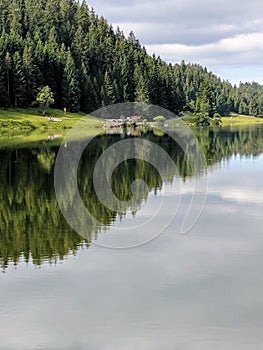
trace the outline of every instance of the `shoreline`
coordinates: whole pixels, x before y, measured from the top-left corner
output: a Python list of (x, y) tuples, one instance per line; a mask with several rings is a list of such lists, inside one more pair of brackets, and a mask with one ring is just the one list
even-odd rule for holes
[[(14, 109), (0, 110), (0, 147), (17, 146), (23, 147), (25, 144), (35, 145), (40, 142), (45, 142), (53, 146), (58, 145), (71, 128), (85, 116), (85, 134), (92, 137), (98, 133), (98, 130), (111, 132), (113, 128), (105, 128), (105, 120), (86, 115), (85, 113), (66, 113), (60, 110), (54, 109), (50, 109), (47, 116), (42, 116), (38, 109), (32, 108), (27, 109)], [(232, 115), (230, 116), (221, 118), (222, 122), (219, 126), (207, 126), (210, 127), (221, 127), (242, 126), (263, 124), (263, 118), (257, 118), (252, 116), (238, 115)], [(205, 126), (196, 126), (195, 116), (191, 115), (186, 115), (182, 118), (189, 127), (207, 127)], [(171, 120), (166, 120), (165, 124), (171, 125), (167, 129), (177, 128), (176, 123), (176, 119)], [(154, 122), (148, 122), (153, 126)], [(158, 124), (154, 125), (158, 128)], [(119, 125), (119, 129), (123, 129)]]

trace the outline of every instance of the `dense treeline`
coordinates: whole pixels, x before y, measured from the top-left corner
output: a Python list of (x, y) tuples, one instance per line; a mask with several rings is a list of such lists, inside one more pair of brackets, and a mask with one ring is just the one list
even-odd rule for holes
[(81, 3), (71, 0), (0, 0), (0, 107), (25, 107), (34, 105), (39, 90), (45, 86), (49, 86), (54, 94), (55, 106), (59, 108), (66, 108), (70, 111), (81, 111), (89, 112), (110, 104), (129, 101), (150, 102), (168, 109), (176, 113), (187, 110), (212, 116), (216, 113), (227, 115), (230, 111), (263, 116), (263, 87), (257, 84), (242, 84), (237, 88), (221, 80), (201, 66), (182, 63), (173, 65), (165, 63), (160, 57), (149, 56), (132, 32), (127, 39), (119, 29), (115, 32), (103, 17), (98, 17), (93, 10), (89, 9), (85, 1)]

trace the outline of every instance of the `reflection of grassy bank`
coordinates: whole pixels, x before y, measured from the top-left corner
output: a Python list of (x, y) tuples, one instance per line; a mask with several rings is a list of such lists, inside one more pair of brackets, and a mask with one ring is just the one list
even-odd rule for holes
[[(50, 144), (50, 146), (60, 146), (62, 140), (66, 135), (69, 130), (68, 129), (62, 130), (54, 130), (51, 129), (47, 130), (36, 130), (28, 132), (12, 133), (5, 135), (0, 135), (0, 148), (35, 148), (33, 147), (39, 148), (42, 143)], [(98, 128), (90, 128), (83, 131), (83, 138), (92, 137), (98, 134)], [(79, 138), (82, 138), (82, 135), (79, 135)]]

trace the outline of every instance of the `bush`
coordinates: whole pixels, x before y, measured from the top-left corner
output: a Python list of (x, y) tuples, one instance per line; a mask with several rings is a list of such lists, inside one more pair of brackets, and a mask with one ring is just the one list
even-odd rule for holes
[(154, 120), (158, 126), (163, 125), (164, 121), (165, 123), (166, 118), (163, 116), (157, 116), (153, 118), (153, 122)]
[(216, 126), (218, 126), (222, 124), (222, 122), (221, 118), (214, 118), (213, 120), (213, 124)]
[(210, 126), (211, 122), (211, 118), (210, 118), (207, 116), (200, 113), (196, 114), (195, 124), (198, 126)]

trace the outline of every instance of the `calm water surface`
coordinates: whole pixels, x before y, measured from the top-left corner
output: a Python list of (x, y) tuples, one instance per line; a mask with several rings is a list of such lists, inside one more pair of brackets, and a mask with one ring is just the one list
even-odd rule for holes
[[(212, 349), (229, 350), (262, 349), (263, 339), (262, 327), (263, 321), (263, 155), (263, 126), (229, 129), (201, 129), (195, 131), (202, 144), (208, 163), (207, 175), (191, 175), (191, 170), (177, 146), (164, 136), (158, 136), (150, 132), (143, 136), (157, 143), (168, 152), (178, 165), (181, 187), (181, 201), (176, 219), (159, 238), (136, 249), (124, 250), (104, 249), (90, 243), (91, 238), (104, 245), (110, 242), (117, 245), (122, 239), (121, 234), (116, 234), (118, 228), (125, 228), (131, 221), (136, 227), (161, 204), (163, 187), (167, 188), (168, 198), (167, 204), (170, 209), (178, 199), (170, 184), (180, 180), (170, 173), (165, 184), (153, 167), (143, 161), (127, 161), (116, 169), (112, 183), (113, 192), (123, 201), (131, 199), (130, 184), (137, 178), (143, 178), (148, 184), (148, 192), (137, 190), (133, 209), (127, 207), (127, 214), (121, 218), (117, 213), (107, 209), (96, 198), (92, 185), (92, 171), (97, 158), (104, 149), (124, 136), (106, 135), (97, 138), (83, 156), (79, 171), (79, 189), (85, 203), (94, 216), (102, 222), (100, 228), (91, 222), (89, 237), (85, 240), (71, 229), (60, 213), (54, 192), (53, 173), (57, 149), (47, 142), (33, 148), (1, 149), (0, 190), (1, 201), (0, 220), (0, 259), (3, 272), (0, 276), (0, 349), (29, 349), (160, 350), (208, 350)], [(202, 215), (187, 235), (180, 234), (180, 226), (188, 206), (194, 181), (202, 181), (204, 176), (208, 179), (208, 196)], [(159, 214), (159, 221), (164, 223), (167, 219), (166, 214)]]

